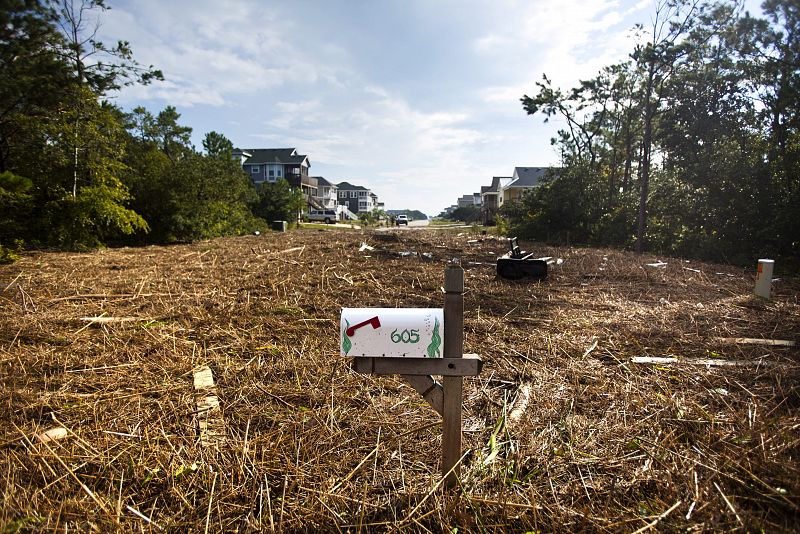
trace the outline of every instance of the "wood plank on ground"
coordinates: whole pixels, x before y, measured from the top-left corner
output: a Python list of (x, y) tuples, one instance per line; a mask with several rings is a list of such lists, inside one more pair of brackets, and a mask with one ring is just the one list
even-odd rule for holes
[(754, 338), (734, 337), (731, 338), (719, 337), (716, 340), (724, 343), (743, 344), (763, 345), (768, 346), (783, 346), (790, 347), (795, 346), (796, 342), (791, 340), (771, 339)]
[(638, 364), (659, 364), (663, 365), (670, 364), (675, 364), (692, 365), (714, 367), (722, 367), (765, 366), (772, 365), (772, 362), (768, 362), (761, 360), (736, 360), (681, 358), (673, 357), (664, 357), (636, 356), (629, 361)]
[(207, 366), (200, 366), (193, 371), (194, 384), (196, 399), (196, 414), (198, 425), (198, 433), (201, 445), (208, 447), (215, 447), (224, 443), (226, 436), (224, 422), (221, 411), (220, 404), (211, 369)]

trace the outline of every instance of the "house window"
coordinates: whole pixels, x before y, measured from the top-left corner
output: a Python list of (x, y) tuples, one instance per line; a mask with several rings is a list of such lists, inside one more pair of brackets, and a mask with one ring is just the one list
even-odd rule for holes
[(357, 191), (351, 191), (350, 194), (350, 198), (357, 198)]
[(260, 172), (260, 167), (256, 165), (252, 166), (251, 167), (251, 173), (255, 174)]
[(339, 198), (347, 198), (347, 191), (340, 191), (339, 194)]
[(275, 182), (277, 178), (282, 178), (282, 165), (278, 164), (269, 164), (265, 166), (267, 171), (270, 182)]
[(365, 191), (359, 191), (358, 194), (359, 197), (365, 197), (367, 196), (367, 192)]

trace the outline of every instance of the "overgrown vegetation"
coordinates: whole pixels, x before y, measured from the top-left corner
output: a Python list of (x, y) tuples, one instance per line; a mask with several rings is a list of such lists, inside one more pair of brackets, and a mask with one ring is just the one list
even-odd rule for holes
[(465, 207), (459, 207), (448, 214), (444, 215), (445, 218), (451, 221), (460, 221), (468, 223), (472, 223), (480, 220), (481, 216), (480, 208), (472, 206), (467, 206)]
[(763, 5), (765, 19), (753, 18), (735, 2), (661, 0), (648, 27), (638, 27), (638, 42), (627, 61), (606, 67), (596, 76), (567, 91), (554, 87), (545, 75), (534, 95), (521, 98), (527, 114), (556, 118), (567, 124), (552, 141), (562, 154), (562, 171), (516, 204), (503, 209), (515, 234), (561, 242), (577, 242), (732, 261), (749, 260), (758, 255), (795, 256), (800, 248), (800, 227), (794, 223), (800, 216), (800, 11), (798, 1), (766, 0)]
[[(273, 217), (277, 200), (265, 198), (265, 190), (258, 196), (248, 177), (231, 158), (232, 143), (216, 131), (206, 134), (202, 153), (190, 144), (191, 128), (179, 123), (180, 115), (171, 105), (155, 115), (140, 106), (127, 113), (107, 101), (109, 95), (123, 86), (162, 79), (161, 71), (138, 64), (124, 41), (111, 48), (96, 40), (94, 22), (107, 8), (102, 0), (51, 1), (43, 0), (9, 0), (0, 11), (0, 215), (0, 259), (10, 261), (22, 246), (54, 246), (79, 249), (107, 244), (184, 241), (249, 232), (265, 227), (260, 217)], [(288, 203), (282, 209), (294, 209), (295, 194), (288, 193), (280, 198)]]

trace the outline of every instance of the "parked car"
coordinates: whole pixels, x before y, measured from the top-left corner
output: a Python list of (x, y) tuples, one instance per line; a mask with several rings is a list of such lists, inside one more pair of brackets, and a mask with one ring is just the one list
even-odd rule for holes
[(327, 224), (337, 223), (340, 219), (339, 214), (334, 210), (315, 210), (311, 209), (306, 217), (306, 219), (309, 221), (323, 222)]
[(408, 225), (409, 219), (407, 215), (402, 214), (396, 216), (396, 225)]

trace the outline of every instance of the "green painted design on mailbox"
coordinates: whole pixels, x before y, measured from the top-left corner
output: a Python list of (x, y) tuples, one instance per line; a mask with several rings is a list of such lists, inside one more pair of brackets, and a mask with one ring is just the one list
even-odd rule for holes
[(440, 354), (441, 338), (439, 332), (440, 324), (438, 318), (436, 318), (432, 336), (431, 341), (427, 348), (427, 353), (429, 358), (439, 357), (441, 353)]
[(347, 334), (347, 330), (350, 326), (349, 321), (345, 320), (346, 326), (342, 334), (343, 337), (342, 346), (345, 355), (347, 355), (352, 347), (352, 342)]

